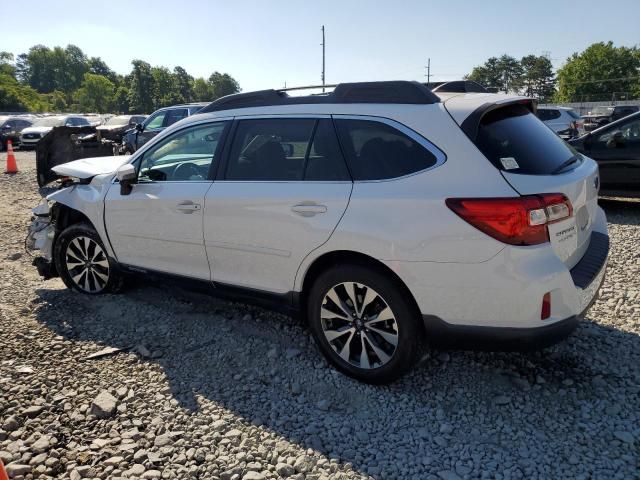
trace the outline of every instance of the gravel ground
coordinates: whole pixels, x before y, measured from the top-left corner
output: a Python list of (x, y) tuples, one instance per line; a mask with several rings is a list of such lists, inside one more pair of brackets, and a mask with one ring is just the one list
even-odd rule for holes
[[(19, 175), (0, 177), (0, 456), (13, 478), (177, 478), (241, 480), (274, 479), (395, 479), (638, 478), (640, 435), (640, 202), (602, 201), (609, 216), (613, 250), (602, 294), (574, 335), (558, 346), (535, 354), (432, 352), (415, 372), (390, 387), (364, 386), (330, 369), (310, 340), (309, 332), (300, 321), (259, 309), (144, 281), (119, 296), (88, 297), (65, 290), (60, 280), (41, 281), (22, 247), (26, 226), (39, 196), (35, 182), (33, 153), (18, 153)], [(100, 358), (86, 357), (107, 347), (122, 349)]]

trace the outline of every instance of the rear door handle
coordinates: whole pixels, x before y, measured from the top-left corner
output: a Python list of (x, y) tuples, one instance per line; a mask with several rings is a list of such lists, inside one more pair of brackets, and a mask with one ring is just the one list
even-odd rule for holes
[(177, 209), (180, 213), (191, 214), (194, 212), (198, 211), (202, 208), (200, 204), (196, 204), (192, 202), (184, 202), (182, 203), (177, 205)]
[(291, 211), (304, 217), (309, 217), (326, 212), (328, 208), (324, 205), (322, 205), (311, 203), (301, 203), (291, 207)]

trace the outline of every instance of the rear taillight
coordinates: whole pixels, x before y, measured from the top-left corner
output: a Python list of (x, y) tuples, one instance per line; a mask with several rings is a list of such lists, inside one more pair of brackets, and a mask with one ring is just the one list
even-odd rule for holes
[(547, 225), (571, 217), (573, 213), (571, 203), (564, 194), (548, 194), (530, 195), (512, 198), (450, 198), (446, 200), (447, 206), (464, 220), (488, 235), (502, 242), (513, 245), (536, 245), (549, 241)]
[(541, 320), (545, 320), (551, 317), (551, 294), (552, 293), (548, 292), (546, 293), (545, 293), (542, 300), (541, 315)]

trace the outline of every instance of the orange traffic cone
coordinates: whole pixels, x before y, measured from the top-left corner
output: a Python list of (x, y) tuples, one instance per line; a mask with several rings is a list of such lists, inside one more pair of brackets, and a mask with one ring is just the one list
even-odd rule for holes
[(4, 466), (2, 460), (0, 460), (0, 480), (9, 480), (8, 475)]
[[(17, 165), (13, 149), (11, 140), (7, 140), (7, 153), (6, 168), (4, 173), (9, 174), (13, 174), (18, 173)], [(1, 480), (1, 476), (0, 479)]]

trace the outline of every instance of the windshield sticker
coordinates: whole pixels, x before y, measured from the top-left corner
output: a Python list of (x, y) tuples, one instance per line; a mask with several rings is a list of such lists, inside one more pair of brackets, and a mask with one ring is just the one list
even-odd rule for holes
[(501, 157), (500, 160), (504, 169), (506, 170), (510, 170), (517, 169), (520, 167), (514, 157)]

